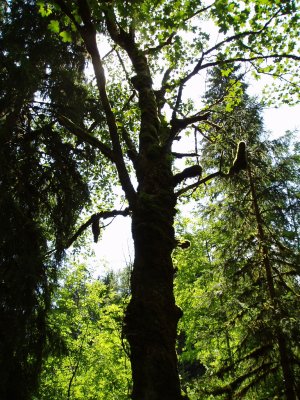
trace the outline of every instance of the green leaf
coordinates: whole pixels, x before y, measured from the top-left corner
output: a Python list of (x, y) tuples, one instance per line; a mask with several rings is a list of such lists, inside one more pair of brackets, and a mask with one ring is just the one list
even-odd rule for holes
[(63, 32), (60, 32), (59, 36), (61, 36), (63, 41), (63, 42), (67, 42), (71, 43), (72, 41), (72, 37), (70, 32), (66, 31), (61, 31)]
[(59, 21), (57, 20), (51, 20), (49, 24), (48, 23), (48, 28), (54, 33), (58, 33), (59, 31)]
[(42, 1), (38, 1), (37, 4), (39, 8), (39, 13), (40, 13), (42, 17), (46, 17), (50, 15), (52, 12), (51, 8)]

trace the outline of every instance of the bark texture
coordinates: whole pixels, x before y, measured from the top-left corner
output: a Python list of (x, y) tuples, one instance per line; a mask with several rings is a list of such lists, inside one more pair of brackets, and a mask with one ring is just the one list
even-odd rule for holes
[(139, 188), (137, 205), (133, 212), (132, 231), (135, 247), (135, 257), (131, 284), (132, 298), (127, 310), (125, 321), (126, 325), (125, 333), (130, 345), (133, 376), (133, 388), (132, 399), (137, 400), (176, 400), (182, 399), (177, 368), (177, 358), (175, 350), (177, 323), (181, 315), (181, 310), (176, 306), (173, 291), (173, 279), (174, 271), (171, 256), (175, 241), (174, 236), (173, 221), (175, 210), (175, 199), (170, 168), (166, 163), (158, 161), (153, 167), (152, 172)]

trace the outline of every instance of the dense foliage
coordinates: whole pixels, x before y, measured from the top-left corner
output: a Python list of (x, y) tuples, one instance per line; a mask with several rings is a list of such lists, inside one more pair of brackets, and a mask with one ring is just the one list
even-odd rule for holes
[[(223, 114), (223, 121), (229, 118), (230, 131), (224, 131), (224, 136), (204, 144), (208, 162), (219, 162), (220, 153), (230, 155), (234, 137), (248, 142), (248, 170), (226, 180), (211, 183), (201, 196), (197, 195), (193, 222), (186, 223), (192, 244), (190, 253), (178, 254), (176, 261), (178, 265), (177, 292), (184, 314), (181, 326), (184, 350), (181, 357), (184, 362), (193, 363), (198, 360), (198, 368), (185, 385), (191, 398), (257, 398), (262, 399), (283, 398), (289, 390), (288, 385), (299, 391), (299, 325), (298, 321), (299, 307), (299, 190), (299, 143), (295, 143), (291, 133), (277, 140), (268, 140), (264, 134), (259, 109), (254, 101), (245, 96), (229, 115)], [(247, 119), (252, 122), (247, 124), (248, 129), (238, 133), (242, 122), (247, 123)]]
[(42, 371), (41, 382), (37, 399), (94, 399), (128, 399), (131, 387), (130, 372), (130, 365), (122, 340), (122, 329), (124, 309), (128, 299), (126, 292), (128, 283), (124, 282), (124, 272), (122, 277), (111, 273), (101, 280), (93, 278), (82, 264), (68, 269), (61, 278), (62, 284), (53, 297), (53, 304), (49, 317), (49, 323), (55, 331), (60, 331), (60, 343), (56, 343), (57, 353), (49, 356)]
[[(279, 84), (264, 91), (265, 103), (296, 103), (299, 98), (298, 48), (299, 0), (246, 0), (242, 1), (216, 0), (211, 3), (193, 0), (124, 1), (114, 0), (7, 0), (0, 3), (0, 71), (2, 90), (0, 94), (0, 326), (0, 397), (4, 399), (57, 398), (126, 398), (129, 389), (133, 400), (182, 400), (186, 396), (181, 389), (191, 396), (251, 396), (254, 390), (261, 399), (277, 396), (295, 400), (299, 388), (298, 349), (298, 285), (299, 241), (297, 228), (299, 220), (298, 144), (293, 150), (289, 137), (273, 142), (262, 137), (260, 106), (246, 95), (243, 78), (248, 72), (257, 80), (262, 73), (275, 78)], [(135, 251), (130, 282), (131, 296), (124, 311), (120, 288), (107, 288), (107, 282), (92, 282), (83, 266), (70, 273), (61, 267), (68, 248), (87, 254), (89, 250), (83, 250), (86, 237), (97, 242), (101, 234), (101, 221), (118, 215), (131, 216)], [(172, 258), (175, 247), (187, 248), (189, 243), (175, 237), (174, 221), (181, 199), (197, 202), (201, 232), (194, 226), (191, 239), (200, 243), (177, 255), (175, 269)], [(177, 296), (185, 314), (180, 330), (179, 343), (181, 384), (178, 370), (176, 348), (177, 326), (183, 311), (176, 305), (173, 284), (178, 267)], [(132, 381), (127, 385), (128, 369), (121, 367), (125, 358), (124, 346), (131, 363)], [(184, 137), (191, 141), (188, 151), (183, 149)], [(207, 304), (197, 304), (197, 297), (206, 296)], [(187, 228), (181, 221), (179, 233), (184, 236)], [(199, 259), (201, 265), (193, 278), (192, 272)], [(109, 383), (107, 374), (115, 377)]]

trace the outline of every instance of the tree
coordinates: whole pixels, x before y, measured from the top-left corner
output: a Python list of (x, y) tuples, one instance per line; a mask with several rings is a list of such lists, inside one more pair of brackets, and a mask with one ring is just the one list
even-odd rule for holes
[[(1, 2), (1, 29), (0, 40), (2, 52), (0, 57), (1, 69), (0, 122), (0, 207), (1, 211), (0, 238), (1, 269), (0, 314), (1, 333), (0, 338), (0, 397), (4, 399), (28, 399), (37, 387), (46, 343), (51, 334), (47, 328), (46, 318), (51, 302), (51, 294), (56, 281), (57, 265), (61, 258), (65, 240), (70, 237), (73, 226), (82, 208), (82, 201), (88, 201), (88, 189), (80, 163), (84, 161), (80, 155), (72, 154), (72, 148), (53, 127), (48, 110), (41, 99), (42, 95), (53, 99), (52, 106), (54, 107), (59, 92), (61, 97), (68, 77), (75, 98), (76, 87), (73, 82), (83, 71), (83, 58), (80, 53), (75, 56), (71, 50), (76, 44), (69, 45), (69, 50), (61, 41), (51, 37), (47, 21), (39, 17), (34, 2), (15, 1), (11, 4), (7, 2)], [(65, 79), (64, 83), (47, 75), (47, 66), (58, 78), (64, 69), (73, 71), (64, 75)], [(58, 250), (55, 255), (49, 258), (49, 252), (54, 245)]]
[[(296, 341), (300, 331), (296, 316), (299, 311), (299, 287), (297, 279), (299, 264), (298, 231), (295, 222), (299, 217), (298, 180), (299, 161), (298, 144), (293, 144), (291, 132), (281, 139), (270, 141), (263, 137), (263, 127), (259, 109), (254, 100), (242, 93), (237, 104), (229, 113), (220, 107), (215, 118), (226, 122), (227, 129), (212, 142), (207, 140), (203, 149), (203, 162), (207, 161), (209, 166), (220, 163), (220, 153), (229, 158), (234, 140), (247, 140), (248, 162), (239, 173), (228, 166), (222, 166), (231, 172), (226, 180), (211, 183), (203, 195), (206, 200), (204, 209), (193, 228), (192, 242), (193, 252), (188, 256), (179, 254), (177, 262), (180, 267), (178, 275), (177, 292), (186, 315), (182, 324), (188, 338), (183, 359), (197, 358), (206, 366), (207, 372), (203, 377), (195, 376), (192, 385), (199, 398), (199, 392), (208, 398), (264, 398), (276, 397), (294, 398), (299, 390), (298, 351)], [(222, 77), (219, 71), (214, 71), (209, 92), (209, 99), (222, 92), (235, 76)], [(193, 291), (195, 299), (191, 302), (190, 296)]]
[[(285, 74), (294, 72), (295, 62), (299, 60), (295, 47), (298, 26), (297, 1), (246, 1), (242, 4), (219, 0), (208, 6), (195, 0), (173, 2), (169, 1), (94, 1), (80, 0), (72, 2), (61, 0), (37, 1), (40, 12), (48, 23), (49, 28), (71, 46), (66, 48), (72, 55), (83, 54), (91, 60), (96, 86), (91, 85), (89, 93), (93, 107), (89, 107), (86, 96), (78, 96), (79, 113), (70, 114), (60, 94), (56, 92), (57, 103), (53, 103), (53, 92), (49, 96), (49, 102), (46, 106), (51, 126), (50, 136), (58, 133), (74, 151), (74, 138), (95, 149), (99, 157), (98, 167), (110, 172), (122, 187), (132, 220), (132, 232), (135, 249), (135, 256), (131, 280), (131, 299), (126, 311), (124, 333), (129, 343), (133, 380), (132, 399), (182, 399), (175, 348), (177, 325), (182, 313), (176, 305), (173, 290), (174, 269), (171, 256), (176, 244), (173, 227), (177, 200), (180, 195), (217, 176), (222, 176), (222, 171), (216, 171), (201, 179), (202, 169), (193, 159), (194, 155), (189, 155), (190, 166), (177, 174), (173, 170), (175, 158), (187, 155), (171, 153), (173, 144), (180, 140), (180, 133), (188, 130), (193, 126), (197, 135), (214, 125), (211, 116), (217, 104), (200, 105), (184, 99), (185, 89), (198, 74), (218, 65), (226, 75), (236, 63), (248, 62), (256, 73), (263, 72), (286, 79)], [(218, 43), (210, 47), (208, 33), (201, 29), (202, 21), (207, 18), (214, 20), (223, 36)], [(102, 209), (92, 217), (68, 240), (64, 240), (65, 248), (86, 228), (92, 224), (95, 241), (98, 237), (100, 218), (104, 215)], [(111, 51), (104, 57), (100, 57), (98, 39), (110, 43)], [(64, 76), (62, 71), (53, 77), (55, 66), (50, 65), (50, 82)], [(295, 82), (291, 79), (287, 87), (292, 95), (297, 95)], [(231, 93), (220, 101), (229, 101), (237, 87), (233, 82)], [(195, 184), (183, 186), (187, 178), (195, 178)], [(109, 183), (99, 178), (97, 182), (103, 189)], [(13, 2), (7, 2), (9, 15), (14, 6)], [(74, 89), (73, 85), (66, 98), (70, 101)], [(72, 42), (84, 47), (79, 49), (71, 47)], [(28, 105), (34, 101), (32, 97), (27, 100)], [(38, 111), (35, 119), (41, 117)]]

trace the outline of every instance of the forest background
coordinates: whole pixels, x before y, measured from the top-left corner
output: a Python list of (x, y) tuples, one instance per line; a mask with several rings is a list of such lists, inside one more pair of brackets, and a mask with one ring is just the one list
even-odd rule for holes
[[(299, 146), (297, 132), (288, 131), (280, 138), (269, 138), (263, 123), (263, 108), (297, 104), (299, 100), (299, 1), (216, 0), (212, 3), (195, 1), (122, 1), (6, 0), (0, 4), (1, 17), (0, 174), (1, 243), (0, 320), (0, 397), (4, 399), (134, 399), (138, 400), (225, 399), (279, 399), (296, 400), (300, 391), (299, 316)], [(130, 218), (134, 247), (133, 259), (118, 273), (111, 271), (97, 278), (96, 263), (91, 261), (94, 243), (100, 241), (105, 226), (117, 218)], [(249, 83), (263, 75), (271, 81), (260, 99), (250, 96)]]

